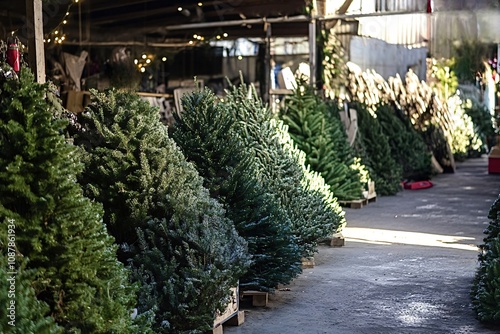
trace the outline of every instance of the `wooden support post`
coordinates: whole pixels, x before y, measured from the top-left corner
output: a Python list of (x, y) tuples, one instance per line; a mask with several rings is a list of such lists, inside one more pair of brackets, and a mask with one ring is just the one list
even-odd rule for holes
[(29, 65), (33, 72), (38, 83), (45, 83), (46, 80), (45, 75), (45, 61), (44, 52), (43, 29), (43, 23), (42, 0), (26, 0), (27, 35), (28, 45)]
[(316, 85), (316, 73), (317, 69), (316, 64), (317, 60), (317, 56), (316, 31), (316, 20), (312, 18), (309, 24), (309, 54), (310, 76), (310, 84), (314, 89)]
[(265, 22), (264, 27), (266, 35), (265, 44), (266, 49), (265, 50), (265, 63), (264, 65), (265, 79), (263, 83), (264, 85), (264, 95), (262, 96), (262, 100), (269, 103), (269, 105), (272, 105), (269, 92), (271, 85), (270, 78), (271, 80), (271, 25), (269, 22)]

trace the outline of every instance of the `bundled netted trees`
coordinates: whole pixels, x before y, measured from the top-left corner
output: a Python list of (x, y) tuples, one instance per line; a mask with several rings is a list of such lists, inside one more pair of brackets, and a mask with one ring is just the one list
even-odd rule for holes
[(256, 94), (254, 89), (243, 84), (237, 86), (232, 86), (227, 92), (224, 105), (232, 116), (236, 125), (236, 130), (247, 148), (254, 152), (257, 171), (261, 178), (261, 182), (268, 186), (286, 212), (292, 224), (292, 230), (298, 241), (301, 252), (304, 257), (312, 256), (317, 250), (317, 242), (330, 237), (341, 229), (345, 223), (342, 210), (333, 199), (333, 195), (327, 190), (323, 193), (313, 180), (319, 177), (308, 172), (302, 159), (304, 155), (292, 143), (287, 129), (281, 121), (275, 121), (270, 111)]
[(182, 102), (184, 110), (181, 115), (176, 115), (176, 122), (173, 137), (182, 149), (187, 158), (195, 164), (200, 174), (204, 177), (206, 186), (214, 197), (219, 198), (224, 204), (240, 235), (248, 241), (248, 248), (253, 260), (248, 272), (240, 278), (240, 288), (245, 289), (256, 289), (270, 292), (279, 284), (288, 284), (301, 270), (301, 253), (292, 231), (290, 219), (274, 194), (268, 189), (269, 185), (259, 179), (253, 151), (248, 149), (237, 130), (237, 125), (228, 107), (221, 103), (217, 104), (215, 95), (207, 89), (183, 96)]
[[(116, 258), (116, 247), (102, 222), (102, 207), (83, 196), (81, 188), (76, 182), (76, 175), (81, 169), (73, 146), (67, 144), (61, 132), (66, 123), (55, 118), (53, 111), (58, 108), (47, 101), (51, 93), (46, 85), (36, 84), (28, 68), (22, 68), (19, 80), (9, 79), (0, 73), (0, 205), (0, 221), (4, 227), (12, 224), (14, 239), (2, 246), (3, 257), (7, 252), (15, 252), (20, 269), (18, 302), (20, 315), (27, 314), (27, 307), (34, 307), (32, 316), (16, 324), (17, 333), (43, 332), (34, 330), (44, 328), (49, 332), (59, 331), (46, 317), (50, 316), (67, 333), (128, 333), (138, 329), (132, 324), (131, 312), (135, 304), (134, 287), (128, 283), (129, 273)], [(11, 328), (3, 322), (6, 318), (2, 316), (2, 332), (8, 333)], [(37, 300), (29, 300), (35, 296)]]
[(473, 307), (477, 314), (478, 319), (485, 322), (500, 324), (500, 230), (500, 195), (490, 209), (488, 216), (490, 222), (485, 232), (484, 244), (480, 246), (481, 252), (479, 256), (479, 267), (476, 273), (473, 286), (471, 293)]
[(397, 109), (402, 111), (417, 131), (423, 138), (429, 149), (444, 170), (450, 172), (454, 172), (455, 164), (451, 144), (454, 134), (454, 125), (451, 114), (443, 102), (426, 83), (421, 81), (415, 73), (409, 71), (404, 79), (397, 75), (386, 80), (374, 71), (363, 71), (353, 63), (348, 63), (349, 75), (348, 91), (353, 101), (363, 104), (369, 108), (375, 110), (376, 106), (380, 104), (394, 105)]
[(349, 200), (362, 198), (362, 193), (363, 187), (360, 174), (358, 170), (354, 169), (343, 160), (336, 147), (336, 139), (333, 135), (335, 131), (330, 120), (327, 116), (326, 105), (319, 97), (315, 95), (311, 88), (306, 86), (301, 83), (292, 95), (287, 98), (285, 105), (280, 112), (280, 117), (287, 126), (288, 124), (290, 134), (299, 149), (305, 152), (306, 156), (306, 164), (309, 164), (313, 170), (319, 172), (330, 187), (333, 194), (340, 200)]
[(208, 190), (203, 187), (203, 181), (192, 164), (188, 163), (181, 152), (167, 133), (167, 129), (160, 121), (156, 110), (137, 96), (126, 92), (110, 91), (105, 94), (93, 92), (93, 101), (88, 112), (80, 116), (78, 127), (73, 127), (74, 142), (81, 147), (85, 168), (79, 179), (89, 197), (103, 204), (106, 225), (119, 244), (121, 260), (131, 265), (134, 273), (134, 280), (142, 284), (138, 296), (138, 319), (145, 323), (153, 320), (152, 329), (153, 333), (198, 333), (212, 328), (216, 310), (223, 310), (231, 287), (236, 286), (238, 278), (245, 270), (249, 263), (245, 241), (238, 236), (231, 221), (226, 218), (224, 208), (214, 199), (210, 198)]

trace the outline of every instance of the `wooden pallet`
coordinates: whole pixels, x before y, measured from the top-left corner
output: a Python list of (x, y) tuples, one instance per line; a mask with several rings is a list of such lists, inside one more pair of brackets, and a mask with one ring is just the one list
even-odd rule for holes
[(339, 205), (343, 206), (341, 207), (346, 207), (354, 209), (359, 209), (364, 207), (364, 206), (368, 204), (368, 199), (365, 198), (365, 199), (352, 200), (348, 201), (338, 201)]
[(245, 319), (245, 315), (244, 311), (238, 311), (230, 317), (228, 318), (223, 322), (216, 325), (212, 330), (207, 332), (206, 334), (223, 334), (223, 327), (226, 326), (239, 326), (244, 323)]
[(266, 307), (268, 303), (268, 294), (269, 293), (260, 291), (248, 290), (249, 291), (244, 291), (241, 293), (241, 297), (245, 297), (250, 296), (252, 297), (252, 306), (261, 307)]
[(315, 266), (315, 262), (314, 257), (310, 257), (306, 258), (302, 258), (302, 269), (307, 269), (316, 267)]

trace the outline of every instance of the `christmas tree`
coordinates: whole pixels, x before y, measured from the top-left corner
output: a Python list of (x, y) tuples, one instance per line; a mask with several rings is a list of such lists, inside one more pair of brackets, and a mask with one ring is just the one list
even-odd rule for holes
[[(5, 226), (7, 222), (15, 226), (15, 246), (19, 256), (27, 259), (26, 268), (35, 296), (41, 303), (19, 300), (21, 304), (34, 306), (34, 312), (43, 312), (43, 303), (49, 307), (44, 316), (50, 315), (66, 332), (101, 333), (119, 332), (126, 333), (134, 331), (130, 314), (135, 304), (134, 289), (128, 282), (129, 273), (116, 258), (116, 247), (102, 222), (102, 207), (83, 196), (81, 188), (76, 182), (76, 175), (81, 169), (73, 146), (67, 144), (61, 132), (66, 124), (54, 117), (53, 108), (47, 97), (52, 94), (45, 85), (36, 84), (28, 68), (22, 68), (19, 80), (8, 79), (0, 75), (0, 168), (0, 220)], [(26, 294), (18, 298), (30, 298), (31, 292), (25, 287)], [(20, 277), (20, 285), (26, 285), (25, 279)]]
[(500, 253), (500, 195), (491, 207), (488, 216), (490, 220), (489, 225), (484, 232), (487, 236), (484, 238), (484, 242), (480, 247), (481, 251), (478, 257), (479, 262), (479, 266), (476, 272), (471, 294), (473, 306), (479, 320), (485, 322), (500, 324)]
[(344, 222), (342, 210), (335, 201), (330, 201), (330, 194), (325, 196), (306, 185), (308, 176), (305, 170), (304, 162), (299, 162), (302, 153), (292, 144), (286, 141), (290, 137), (282, 122), (275, 122), (270, 110), (265, 106), (252, 87), (242, 84), (238, 86), (232, 86), (227, 92), (224, 102), (224, 106), (233, 117), (236, 123), (235, 129), (241, 137), (246, 147), (254, 152), (256, 164), (262, 183), (268, 187), (270, 192), (274, 193), (291, 220), (293, 233), (297, 238), (299, 246), (304, 257), (312, 256), (317, 250), (318, 241), (329, 237), (340, 229)]
[(237, 130), (237, 122), (232, 116), (230, 110), (223, 104), (217, 104), (215, 95), (209, 89), (184, 96), (182, 100), (184, 111), (181, 115), (176, 115), (176, 122), (173, 137), (191, 162), (195, 163), (213, 197), (219, 198), (224, 204), (240, 235), (248, 241), (249, 251), (253, 258), (253, 262), (247, 273), (240, 278), (240, 288), (245, 289), (256, 289), (264, 291), (271, 291), (279, 284), (288, 284), (301, 270), (301, 254), (292, 232), (289, 218), (274, 194), (268, 191), (266, 184), (259, 177), (253, 150), (248, 149)]
[[(26, 271), (25, 266), (26, 260), (19, 256), (15, 256), (15, 248), (10, 248), (6, 242), (6, 247), (2, 247), (2, 255), (0, 258), (0, 291), (0, 304), (4, 306), (0, 310), (0, 332), (8, 334), (42, 333), (53, 334), (63, 333), (63, 328), (57, 325), (54, 320), (48, 313), (49, 309), (47, 304), (37, 299), (35, 292), (31, 284), (31, 278), (35, 274), (31, 271)], [(7, 221), (0, 232), (1, 240), (9, 240), (8, 230), (9, 222)]]
[(383, 104), (377, 107), (376, 114), (383, 133), (388, 139), (391, 150), (391, 155), (402, 168), (402, 175), (404, 179), (416, 181), (429, 179), (432, 175), (432, 169), (431, 154), (421, 135), (416, 131), (401, 111), (393, 109), (389, 104)]
[(74, 132), (74, 142), (83, 148), (82, 157), (86, 167), (79, 180), (85, 186), (86, 194), (104, 205), (106, 225), (111, 234), (115, 236), (120, 245), (120, 258), (132, 266), (135, 280), (141, 284), (138, 302), (138, 316), (145, 321), (149, 318), (154, 318), (153, 333), (171, 333), (198, 332), (212, 329), (216, 310), (221, 310), (230, 295), (230, 288), (236, 286), (238, 278), (245, 270), (249, 263), (245, 240), (238, 236), (231, 221), (227, 219), (220, 203), (210, 197), (208, 191), (203, 186), (203, 181), (192, 164), (188, 163), (172, 139), (168, 137), (167, 129), (160, 121), (157, 110), (134, 94), (112, 90), (105, 94), (93, 92), (92, 101), (87, 113), (80, 116), (79, 123), (69, 132)]
[(381, 195), (393, 195), (401, 190), (402, 172), (401, 166), (396, 162), (391, 154), (391, 148), (387, 136), (384, 135), (382, 128), (379, 122), (365, 106), (359, 103), (355, 103), (351, 106), (357, 110), (358, 122), (358, 132), (354, 146), (362, 161), (368, 168), (372, 179), (374, 180), (377, 188), (377, 193)]
[(306, 153), (306, 164), (309, 164), (313, 170), (319, 172), (331, 188), (332, 193), (340, 200), (349, 200), (362, 198), (362, 186), (359, 172), (353, 169), (343, 160), (336, 147), (336, 139), (331, 135), (336, 132), (332, 125), (331, 120), (327, 115), (327, 106), (319, 97), (315, 95), (312, 89), (299, 80), (299, 85), (294, 94), (287, 98), (285, 107), (281, 110), (280, 115), (285, 124), (289, 126), (289, 132), (299, 149)]

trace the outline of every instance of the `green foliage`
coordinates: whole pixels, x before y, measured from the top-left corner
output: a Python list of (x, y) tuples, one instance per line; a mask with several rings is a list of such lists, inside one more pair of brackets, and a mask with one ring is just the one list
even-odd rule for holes
[[(2, 306), (0, 309), (0, 332), (7, 334), (24, 334), (28, 333), (47, 334), (57, 334), (63, 332), (63, 328), (57, 325), (54, 320), (48, 315), (49, 308), (47, 304), (37, 299), (33, 288), (31, 285), (31, 279), (34, 273), (26, 270), (25, 267), (26, 260), (19, 256), (14, 256), (15, 259), (12, 265), (8, 263), (8, 253), (14, 251), (15, 254), (15, 248), (10, 249), (7, 242), (2, 248), (2, 254), (0, 257), (0, 282), (0, 303)], [(7, 229), (9, 222), (5, 221), (2, 225), (2, 229), (0, 233), (1, 240), (8, 240)], [(9, 274), (16, 271), (15, 275)]]
[(478, 153), (485, 153), (489, 152), (490, 148), (496, 144), (496, 136), (495, 129), (493, 123), (493, 118), (489, 111), (486, 107), (481, 105), (477, 102), (470, 100), (466, 100), (464, 104), (464, 110), (465, 114), (469, 116), (474, 126), (474, 132), (479, 138), (484, 145)]
[(483, 231), (487, 236), (483, 239), (484, 243), (480, 247), (481, 251), (478, 257), (479, 262), (479, 266), (476, 272), (471, 294), (473, 306), (479, 320), (485, 322), (500, 324), (500, 195), (491, 207), (488, 216), (490, 220), (489, 226)]
[(183, 96), (182, 102), (184, 109), (182, 115), (176, 115), (176, 122), (173, 137), (186, 155), (197, 167), (213, 197), (219, 198), (224, 204), (240, 235), (248, 241), (249, 252), (252, 256), (253, 263), (246, 274), (240, 278), (240, 288), (245, 289), (256, 289), (270, 292), (279, 284), (288, 284), (301, 270), (301, 253), (291, 229), (291, 221), (270, 188), (259, 175), (255, 154), (265, 154), (264, 148), (254, 144), (253, 150), (248, 148), (239, 133), (239, 125), (230, 113), (243, 110), (239, 108), (233, 109), (222, 103), (217, 104), (215, 95), (207, 90)]
[(482, 73), (485, 69), (484, 63), (487, 59), (488, 55), (488, 46), (484, 43), (477, 41), (462, 41), (460, 45), (456, 47), (454, 51), (455, 55), (455, 59), (454, 66), (451, 67), (460, 82), (467, 82), (472, 83), (475, 81), (476, 73)]
[(357, 110), (358, 122), (358, 132), (354, 146), (362, 161), (369, 169), (370, 175), (375, 182), (377, 193), (381, 195), (395, 195), (400, 189), (400, 183), (402, 179), (402, 168), (394, 159), (391, 153), (391, 147), (389, 143), (388, 137), (384, 135), (383, 130), (379, 121), (366, 107), (361, 104), (353, 104), (354, 108)]
[[(19, 255), (27, 259), (26, 269), (36, 296), (40, 302), (38, 310), (43, 313), (43, 304), (48, 304), (48, 312), (60, 326), (70, 333), (128, 333), (134, 330), (130, 313), (135, 303), (133, 296), (135, 288), (128, 283), (128, 272), (116, 258), (116, 248), (102, 223), (102, 207), (83, 196), (81, 188), (76, 182), (76, 175), (82, 168), (76, 157), (74, 147), (66, 143), (60, 131), (66, 123), (55, 118), (46, 96), (52, 94), (45, 85), (36, 84), (28, 68), (22, 68), (19, 81), (0, 79), (0, 175), (0, 221), (5, 222), (12, 218), (16, 226), (15, 242)], [(26, 305), (32, 302), (18, 300)], [(27, 298), (31, 293), (27, 287)], [(25, 284), (23, 278), (20, 283)]]
[(319, 172), (331, 189), (332, 193), (340, 200), (347, 200), (358, 199), (362, 197), (362, 186), (359, 172), (350, 168), (350, 161), (346, 162), (342, 160), (342, 156), (337, 150), (335, 134), (341, 129), (332, 122), (332, 118), (327, 116), (326, 104), (308, 87), (300, 83), (293, 95), (287, 98), (285, 106), (280, 113), (280, 117), (289, 128), (290, 134), (299, 149), (306, 153), (306, 164), (310, 165), (313, 170)]
[(432, 62), (431, 75), (436, 81), (433, 85), (431, 81), (431, 86), (434, 86), (436, 92), (441, 99), (446, 101), (450, 96), (456, 93), (458, 86), (458, 79), (455, 73), (452, 69), (455, 65), (455, 59), (443, 59), (439, 60), (433, 59)]
[(292, 230), (297, 239), (303, 257), (312, 256), (317, 250), (318, 241), (327, 238), (340, 228), (343, 223), (342, 209), (331, 200), (329, 195), (324, 196), (317, 191), (304, 184), (308, 181), (305, 169), (304, 163), (299, 161), (301, 153), (295, 146), (287, 144), (288, 132), (281, 121), (277, 122), (274, 120), (270, 110), (264, 106), (262, 101), (256, 94), (255, 90), (244, 85), (231, 87), (226, 96), (224, 105), (236, 122), (235, 128), (246, 146), (254, 152), (256, 165), (262, 182), (276, 197), (292, 222)]
[(327, 105), (326, 114), (327, 119), (330, 124), (330, 136), (336, 153), (340, 159), (353, 170), (353, 178), (357, 180), (358, 176), (363, 188), (367, 189), (370, 178), (369, 172), (365, 165), (362, 164), (360, 158), (355, 156), (355, 151), (350, 145), (345, 127), (340, 117), (341, 105), (334, 101), (330, 101), (325, 104)]
[(141, 74), (138, 70), (136, 66), (131, 58), (128, 58), (122, 61), (117, 61), (111, 62), (109, 66), (110, 72), (109, 74), (110, 78), (110, 85), (117, 89), (124, 89), (134, 91), (139, 87), (141, 80)]
[(472, 120), (466, 113), (464, 109), (464, 104), (461, 98), (457, 95), (452, 95), (447, 101), (448, 109), (453, 120), (453, 131), (451, 131), (451, 140), (450, 144), (455, 160), (463, 161), (468, 157), (470, 153), (480, 151), (483, 145), (483, 143), (475, 132)]
[(322, 73), (324, 85), (325, 95), (332, 100), (340, 97), (342, 87), (346, 85), (348, 73), (347, 72), (345, 51), (342, 46), (339, 40), (334, 34), (333, 30), (325, 30), (327, 29), (321, 31), (322, 51), (323, 55), (322, 60), (322, 65), (323, 69)]
[(248, 256), (245, 241), (237, 235), (233, 225), (226, 217), (221, 204), (211, 198), (194, 166), (188, 163), (174, 142), (168, 136), (167, 129), (160, 121), (156, 110), (136, 95), (121, 91), (111, 90), (105, 94), (93, 92), (93, 101), (87, 113), (83, 114), (79, 120), (82, 128), (75, 136), (74, 142), (83, 148), (81, 155), (86, 167), (79, 180), (84, 185), (86, 193), (104, 206), (106, 225), (121, 247), (120, 254), (122, 261), (130, 263), (134, 273), (133, 278), (141, 284), (138, 307), (139, 320), (147, 324), (149, 319), (154, 318), (153, 333), (182, 333), (201, 332), (212, 328), (216, 310), (220, 308), (229, 296), (231, 286), (236, 286), (238, 278), (248, 265)]
[(380, 124), (383, 133), (388, 139), (391, 150), (391, 155), (402, 168), (402, 178), (416, 181), (429, 179), (432, 175), (432, 169), (431, 154), (428, 149), (420, 134), (418, 134), (411, 124), (401, 112), (386, 104), (381, 104), (376, 111), (377, 118)]

